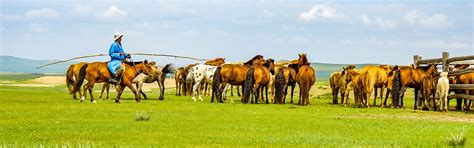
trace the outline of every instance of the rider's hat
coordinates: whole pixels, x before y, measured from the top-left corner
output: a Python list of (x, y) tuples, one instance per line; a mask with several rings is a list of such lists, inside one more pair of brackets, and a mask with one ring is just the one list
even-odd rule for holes
[(124, 35), (122, 34), (121, 34), (117, 32), (116, 34), (115, 32), (114, 39), (115, 40), (116, 40), (122, 37)]

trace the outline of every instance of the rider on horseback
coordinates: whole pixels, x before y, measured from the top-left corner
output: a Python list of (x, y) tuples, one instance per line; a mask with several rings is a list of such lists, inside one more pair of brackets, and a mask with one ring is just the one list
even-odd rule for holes
[(111, 61), (107, 64), (109, 70), (111, 74), (111, 77), (109, 78), (109, 82), (115, 84), (119, 84), (120, 82), (121, 76), (124, 70), (125, 70), (125, 66), (122, 61), (125, 58), (129, 58), (131, 57), (130, 54), (126, 54), (123, 49), (121, 43), (123, 34), (117, 33), (114, 36), (115, 40), (114, 44), (113, 42), (109, 50), (109, 56), (111, 57)]

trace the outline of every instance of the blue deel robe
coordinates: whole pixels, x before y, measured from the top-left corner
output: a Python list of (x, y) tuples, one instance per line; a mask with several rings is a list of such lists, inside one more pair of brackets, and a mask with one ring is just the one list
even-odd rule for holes
[(109, 52), (109, 56), (111, 57), (111, 61), (109, 61), (108, 65), (107, 65), (110, 72), (114, 75), (116, 74), (116, 72), (119, 68), (121, 64), (123, 59), (127, 57), (126, 56), (125, 54), (120, 55), (120, 52), (125, 53), (122, 47), (118, 42), (114, 42), (110, 47)]

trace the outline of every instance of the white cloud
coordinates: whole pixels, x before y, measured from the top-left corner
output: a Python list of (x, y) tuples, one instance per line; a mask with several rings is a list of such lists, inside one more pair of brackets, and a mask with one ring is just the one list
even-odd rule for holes
[(104, 10), (103, 16), (108, 17), (122, 16), (126, 16), (127, 14), (127, 12), (118, 8), (117, 6), (113, 5), (111, 6), (105, 11)]
[(367, 25), (371, 23), (370, 19), (364, 14), (363, 16), (362, 14), (362, 19), (363, 23)]
[(324, 18), (329, 19), (334, 19), (341, 18), (345, 15), (341, 14), (338, 14), (336, 9), (330, 6), (325, 5), (321, 5), (315, 4), (311, 9), (306, 12), (304, 12), (299, 15), (299, 19), (306, 21), (310, 21), (312, 20)]
[(366, 25), (370, 26), (374, 26), (383, 30), (387, 30), (396, 28), (397, 26), (397, 24), (393, 21), (389, 19), (379, 18), (381, 17), (376, 17), (375, 19), (371, 19), (367, 16), (365, 14), (361, 16), (362, 20), (362, 22)]
[(40, 9), (36, 9), (30, 10), (25, 13), (25, 16), (28, 18), (42, 18), (51, 19), (56, 18), (60, 15), (59, 14), (55, 9), (46, 8), (42, 8)]
[(71, 11), (73, 14), (80, 15), (88, 15), (92, 13), (93, 8), (89, 6), (78, 4), (74, 6)]
[(420, 22), (421, 25), (430, 28), (440, 28), (453, 25), (451, 24), (453, 23), (449, 20), (447, 15), (443, 14), (434, 14), (431, 16), (429, 16), (421, 19)]
[(2, 21), (10, 21), (12, 22), (19, 21), (23, 20), (24, 17), (20, 15), (8, 15), (0, 14)]
[(43, 24), (30, 24), (28, 28), (28, 31), (35, 33), (44, 33), (49, 31), (47, 27)]
[(452, 25), (452, 22), (451, 22), (446, 14), (437, 13), (430, 16), (431, 15), (426, 15), (421, 12), (416, 10), (413, 10), (405, 14), (404, 19), (407, 23), (414, 26), (417, 25), (428, 28), (438, 28), (447, 27)]

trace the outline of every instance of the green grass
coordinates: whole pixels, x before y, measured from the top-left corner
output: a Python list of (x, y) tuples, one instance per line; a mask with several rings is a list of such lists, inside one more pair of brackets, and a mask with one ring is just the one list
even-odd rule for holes
[[(315, 146), (357, 146), (448, 146), (448, 138), (459, 129), (465, 129), (466, 146), (471, 148), (474, 144), (474, 125), (472, 121), (474, 117), (472, 113), (456, 112), (451, 111), (446, 113), (418, 111), (412, 111), (413, 98), (406, 98), (407, 105), (405, 109), (395, 109), (374, 107), (369, 109), (348, 107), (344, 108), (339, 105), (330, 104), (332, 98), (328, 95), (319, 96), (311, 98), (311, 105), (304, 107), (288, 104), (281, 105), (267, 104), (240, 104), (236, 96), (235, 103), (213, 104), (209, 103), (210, 97), (205, 97), (203, 102), (192, 102), (190, 97), (174, 97), (174, 89), (168, 89), (164, 101), (157, 101), (158, 93), (156, 88), (148, 95), (152, 99), (136, 103), (129, 92), (125, 93), (121, 104), (117, 104), (112, 100), (99, 100), (96, 105), (87, 101), (81, 103), (67, 94), (66, 86), (51, 87), (53, 88), (0, 86), (0, 145), (9, 146), (21, 145), (26, 146), (37, 146), (41, 145), (52, 146), (58, 145), (81, 146), (127, 145), (132, 146), (152, 145), (165, 146)], [(137, 113), (143, 113), (150, 115), (149, 121), (136, 121)], [(111, 93), (111, 97), (115, 97), (115, 93)]]
[(0, 83), (6, 82), (10, 83), (14, 83), (23, 82), (30, 79), (37, 78), (43, 76), (43, 75), (24, 74), (0, 74)]

